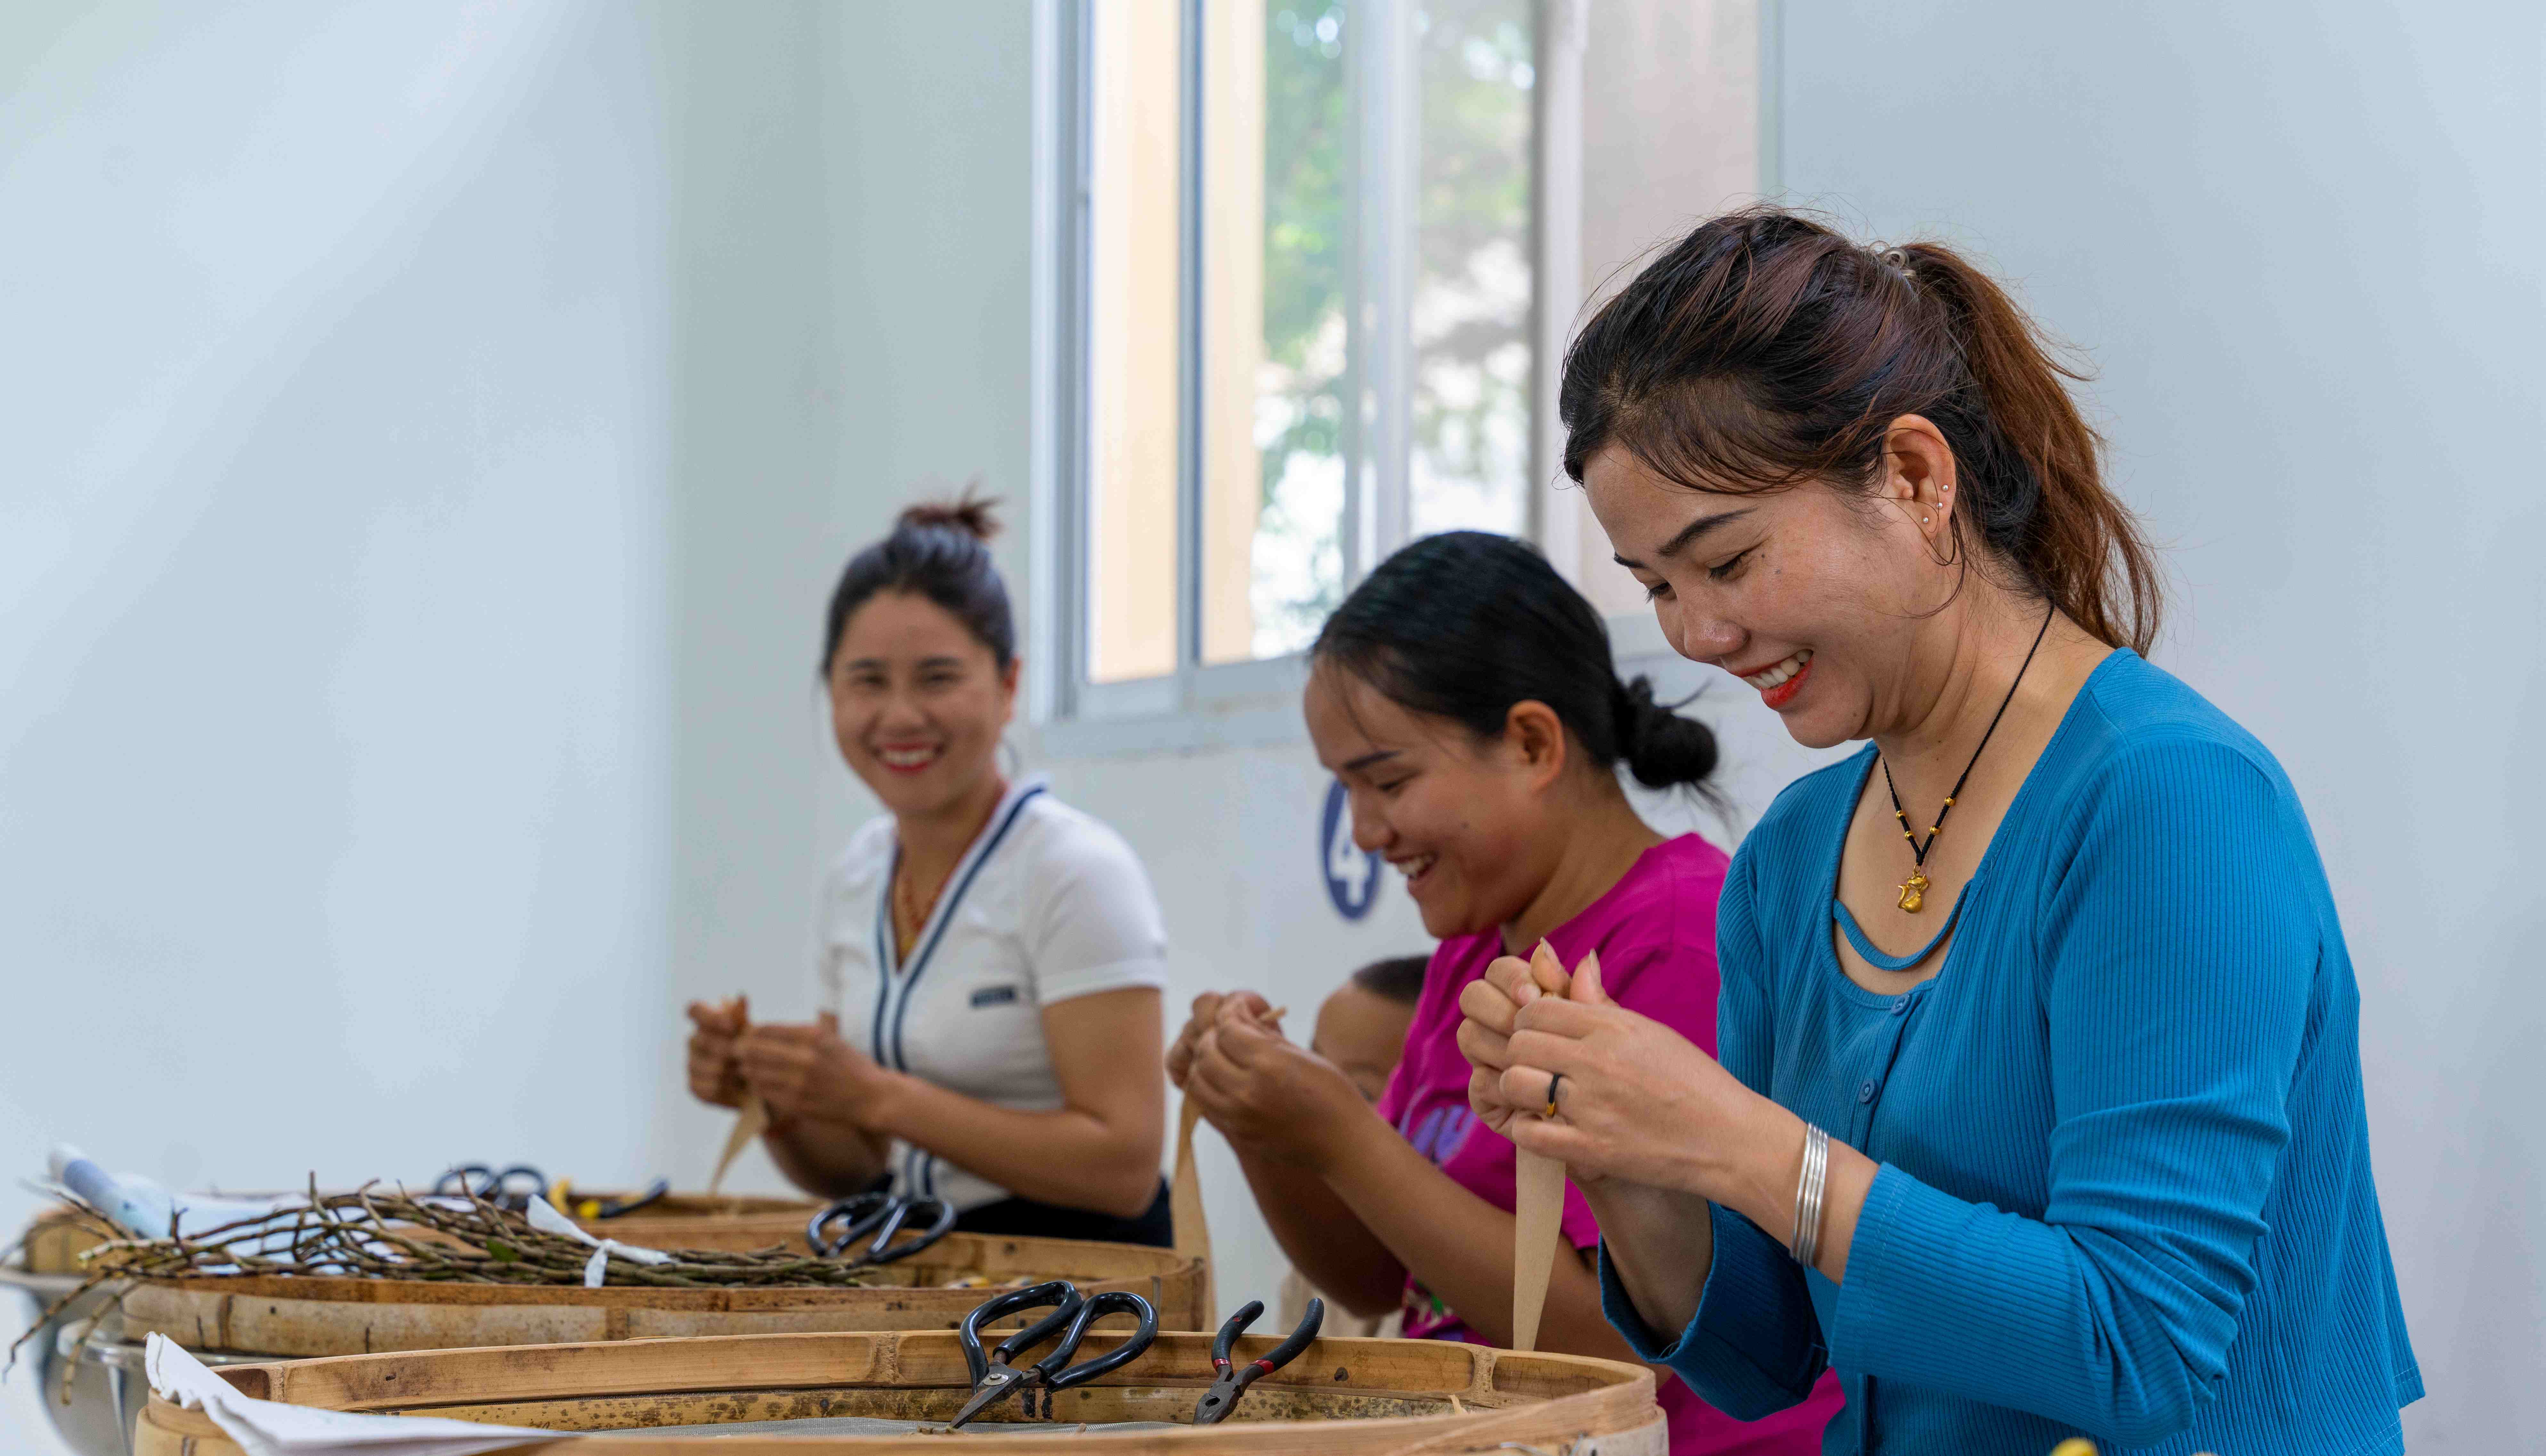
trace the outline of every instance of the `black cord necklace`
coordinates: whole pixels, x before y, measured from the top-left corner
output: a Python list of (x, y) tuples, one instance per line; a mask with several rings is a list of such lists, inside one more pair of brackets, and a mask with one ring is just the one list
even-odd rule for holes
[(2045, 618), (2018, 672), (1961, 776), (1944, 800), (1943, 805), (1923, 843), (1910, 830), (1886, 759), (1882, 760), (1887, 785), (1904, 837), (1910, 842), (1913, 855), (1913, 872), (1900, 887), (1899, 909), (1916, 914), (1923, 908), (1923, 895), (1931, 883), (1923, 873), (1923, 863), (1942, 825), (2013, 697), (2040, 644), (2057, 610), (2056, 605)]

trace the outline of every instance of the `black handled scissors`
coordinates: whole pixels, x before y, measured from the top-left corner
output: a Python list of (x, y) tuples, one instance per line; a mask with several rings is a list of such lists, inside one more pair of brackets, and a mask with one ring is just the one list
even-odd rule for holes
[(668, 1179), (657, 1178), (640, 1193), (629, 1198), (600, 1200), (586, 1213), (580, 1204), (575, 1216), (595, 1221), (619, 1218), (648, 1206), (666, 1197), (671, 1189)]
[(1252, 1300), (1223, 1324), (1213, 1343), (1213, 1363), (1218, 1376), (1194, 1409), (1193, 1425), (1215, 1424), (1228, 1418), (1246, 1390), (1259, 1379), (1291, 1363), (1315, 1340), (1321, 1327), (1324, 1311), (1323, 1300), (1312, 1297), (1300, 1326), (1262, 1357), (1241, 1365), (1232, 1365), (1231, 1351), (1237, 1337), (1263, 1314), (1264, 1304)]
[[(912, 1256), (943, 1239), (954, 1228), (958, 1213), (951, 1203), (936, 1197), (902, 1198), (879, 1190), (838, 1200), (818, 1212), (807, 1225), (806, 1240), (814, 1252), (825, 1257), (841, 1257), (860, 1240), (873, 1236), (867, 1246), (850, 1257), (850, 1263), (861, 1266), (893, 1262)], [(928, 1228), (919, 1237), (896, 1245), (892, 1242), (916, 1214), (929, 1218)], [(846, 1224), (836, 1235), (830, 1231), (834, 1224)]]
[[(1085, 1298), (1067, 1281), (1055, 1280), (998, 1296), (970, 1312), (960, 1327), (960, 1337), (974, 1382), (972, 1394), (949, 1426), (958, 1428), (1019, 1390), (1025, 1391), (1027, 1415), (1032, 1419), (1035, 1389), (1042, 1389), (1042, 1416), (1051, 1417), (1053, 1393), (1090, 1381), (1138, 1358), (1153, 1344), (1159, 1326), (1153, 1306), (1137, 1294), (1113, 1290)], [(1140, 1327), (1115, 1349), (1079, 1365), (1069, 1363), (1095, 1320), (1112, 1313), (1133, 1313)], [(1056, 1305), (1055, 1313), (1011, 1335), (985, 1355), (980, 1340), (979, 1326), (1011, 1314), (1045, 1305)], [(1061, 1337), (1052, 1354), (1022, 1370), (1013, 1363), (1020, 1354), (1058, 1333)]]
[(457, 1195), (470, 1197), (516, 1212), (526, 1210), (530, 1197), (543, 1195), (550, 1184), (541, 1170), (529, 1164), (516, 1164), (498, 1171), (484, 1164), (462, 1164), (449, 1169), (437, 1179), (432, 1192), (438, 1196)]

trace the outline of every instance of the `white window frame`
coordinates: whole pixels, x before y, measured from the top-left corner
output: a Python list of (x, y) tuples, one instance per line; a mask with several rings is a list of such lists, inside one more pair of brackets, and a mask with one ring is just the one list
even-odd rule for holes
[[(1106, 684), (1087, 681), (1086, 244), (1090, 198), (1086, 100), (1090, 83), (1090, 7), (1082, 0), (1035, 0), (1031, 481), (1035, 672), (1028, 707), (1048, 752), (1081, 755), (1296, 740), (1304, 736), (1298, 704), (1307, 673), (1303, 654), (1225, 664), (1202, 663), (1201, 270), (1202, 148), (1193, 144), (1209, 0), (1184, 0), (1184, 123), (1178, 470), (1177, 666), (1167, 675)], [(1419, 112), (1411, 4), (1390, 0), (1358, 9), (1346, 53), (1346, 74), (1360, 112), (1355, 253), (1360, 263), (1348, 287), (1349, 391), (1362, 406), (1346, 423), (1342, 570), (1346, 590), (1407, 538), (1410, 448), (1411, 291)], [(1578, 277), (1579, 120), (1583, 0), (1543, 0), (1538, 32), (1533, 215), (1533, 413), (1525, 529), (1533, 540), (1573, 513), (1548, 511), (1546, 497), (1557, 474), (1556, 373), (1571, 310), (1548, 308), (1545, 279)]]

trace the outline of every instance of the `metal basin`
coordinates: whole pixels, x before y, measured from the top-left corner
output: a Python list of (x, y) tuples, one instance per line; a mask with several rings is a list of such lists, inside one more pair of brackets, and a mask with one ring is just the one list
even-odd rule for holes
[[(145, 1364), (145, 1344), (121, 1338), (121, 1333), (94, 1333), (81, 1343), (74, 1376), (75, 1384), (87, 1391), (103, 1387), (104, 1395), (98, 1404), (112, 1425), (114, 1445), (98, 1449), (113, 1456), (131, 1456), (133, 1427), (150, 1397)], [(190, 1351), (208, 1366), (274, 1362), (272, 1356), (201, 1349)]]
[[(43, 1322), (19, 1355), (61, 1441), (78, 1456), (130, 1456), (132, 1426), (149, 1396), (141, 1344), (125, 1340), (107, 1289), (93, 1290), (45, 1321), (43, 1314), (82, 1283), (81, 1275), (36, 1273), (0, 1264), (0, 1284), (18, 1290), (24, 1298), (28, 1323)], [(194, 1350), (208, 1366), (272, 1361), (272, 1356)]]

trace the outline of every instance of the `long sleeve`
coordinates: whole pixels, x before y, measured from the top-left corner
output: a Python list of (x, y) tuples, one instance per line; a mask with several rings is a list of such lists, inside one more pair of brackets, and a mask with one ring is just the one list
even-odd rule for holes
[[(1829, 1361), (1805, 1277), (1781, 1244), (1738, 1213), (1712, 1207), (1713, 1258), (1696, 1314), (1676, 1338), (1662, 1338), (1640, 1319), (1604, 1253), (1600, 1268), (1604, 1315), (1642, 1358), (1671, 1368), (1710, 1405), (1740, 1419), (1756, 1420), (1805, 1401)], [(1764, 967), (1755, 902), (1744, 857), (1737, 855), (1719, 905), (1717, 1048), (1721, 1064), (1750, 1088), (1767, 1095), (1773, 1060), (1773, 1018), (1762, 976)]]
[[(1828, 1342), (1840, 1368), (2045, 1415), (2129, 1447), (2182, 1432), (2220, 1392), (2245, 1302), (2258, 1282), (2252, 1256), (2290, 1130), (2287, 1102), (2310, 1025), (2313, 981), (2322, 939), (2305, 883), (2313, 852), (2295, 807), (2251, 760), (2216, 741), (2159, 736), (2119, 754), (2083, 801), (2076, 858), (2040, 883), (2040, 985), (2051, 1060), (2052, 1124), (2046, 1208), (2038, 1221), (1949, 1195), (1886, 1163), (1859, 1216)], [(1973, 1108), (1974, 1138), (1988, 1137), (1986, 1108)]]

